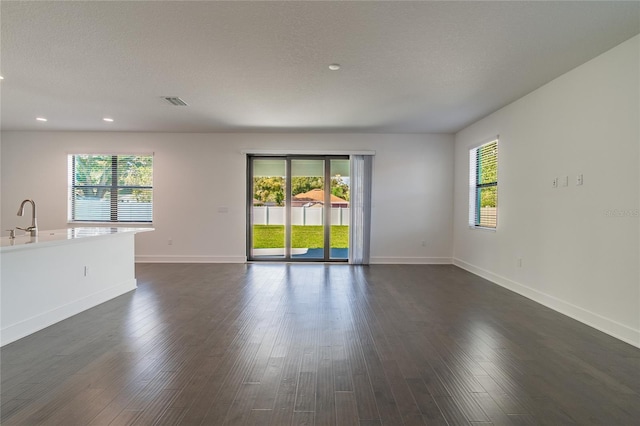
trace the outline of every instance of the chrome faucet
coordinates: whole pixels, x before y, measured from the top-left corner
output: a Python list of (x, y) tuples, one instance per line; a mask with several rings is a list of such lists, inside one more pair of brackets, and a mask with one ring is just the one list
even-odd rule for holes
[(32, 237), (38, 236), (37, 235), (36, 210), (35, 202), (30, 199), (26, 199), (22, 201), (22, 202), (18, 210), (17, 215), (22, 217), (24, 212), (24, 207), (26, 203), (31, 203), (32, 207), (32, 222), (30, 227), (24, 228), (17, 227), (17, 229), (23, 230), (29, 232)]

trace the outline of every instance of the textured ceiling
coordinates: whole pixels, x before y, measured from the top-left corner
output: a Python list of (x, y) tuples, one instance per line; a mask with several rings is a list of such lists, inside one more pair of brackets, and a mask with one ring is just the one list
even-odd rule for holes
[[(101, 130), (190, 132), (454, 132), (513, 101), (640, 32), (640, 2), (632, 2), (284, 2), (111, 2), (16, 2), (3, 0), (0, 4), (1, 34), (1, 106), (3, 130)], [(163, 102), (161, 96), (180, 96), (189, 106), (176, 108)], [(339, 72), (327, 69), (330, 63), (341, 63)], [(116, 119), (112, 124), (101, 121), (104, 115)], [(36, 122), (36, 116), (45, 116), (49, 122)]]

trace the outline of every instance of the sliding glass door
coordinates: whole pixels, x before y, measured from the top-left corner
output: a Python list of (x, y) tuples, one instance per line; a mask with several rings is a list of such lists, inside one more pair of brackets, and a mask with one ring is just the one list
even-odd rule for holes
[(291, 187), (288, 192), (289, 196), (291, 217), (290, 221), (292, 258), (301, 258), (313, 260), (325, 260), (325, 249), (328, 249), (328, 235), (326, 235), (326, 209), (324, 184), (325, 180), (325, 159), (290, 159), (291, 169)]
[(296, 156), (274, 157), (248, 156), (247, 201), (247, 255), (249, 260), (324, 261), (347, 261), (349, 246), (349, 157), (331, 156)]
[(283, 259), (289, 255), (285, 249), (286, 245), (285, 225), (286, 221), (285, 206), (285, 189), (287, 185), (287, 159), (275, 158), (250, 158), (249, 165), (250, 178), (248, 182), (249, 190), (248, 196), (250, 220), (251, 225), (248, 229), (248, 241), (250, 248), (248, 252), (248, 257)]
[(330, 197), (329, 204), (331, 205), (329, 221), (330, 225), (330, 232), (329, 239), (331, 242), (329, 256), (331, 260), (342, 260), (347, 261), (349, 258), (349, 231), (350, 209), (350, 162), (348, 158), (332, 158), (328, 160), (329, 162)]

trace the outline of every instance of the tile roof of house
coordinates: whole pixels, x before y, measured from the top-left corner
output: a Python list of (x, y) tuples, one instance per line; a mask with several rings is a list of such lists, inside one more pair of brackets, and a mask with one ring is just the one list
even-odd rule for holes
[[(311, 189), (313, 190), (293, 196), (293, 199), (300, 201), (311, 201), (324, 202), (324, 190), (320, 189)], [(336, 196), (331, 193), (330, 198), (331, 203), (344, 203), (348, 204), (348, 201)]]

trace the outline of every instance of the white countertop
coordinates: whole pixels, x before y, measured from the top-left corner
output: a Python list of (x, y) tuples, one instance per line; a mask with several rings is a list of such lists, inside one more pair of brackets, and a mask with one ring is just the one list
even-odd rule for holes
[(65, 229), (39, 231), (37, 237), (32, 237), (28, 234), (24, 235), (17, 235), (15, 239), (11, 239), (8, 237), (0, 237), (0, 251), (3, 252), (64, 244), (75, 241), (88, 238), (129, 233), (135, 233), (153, 231), (155, 228), (129, 227), (77, 227)]

